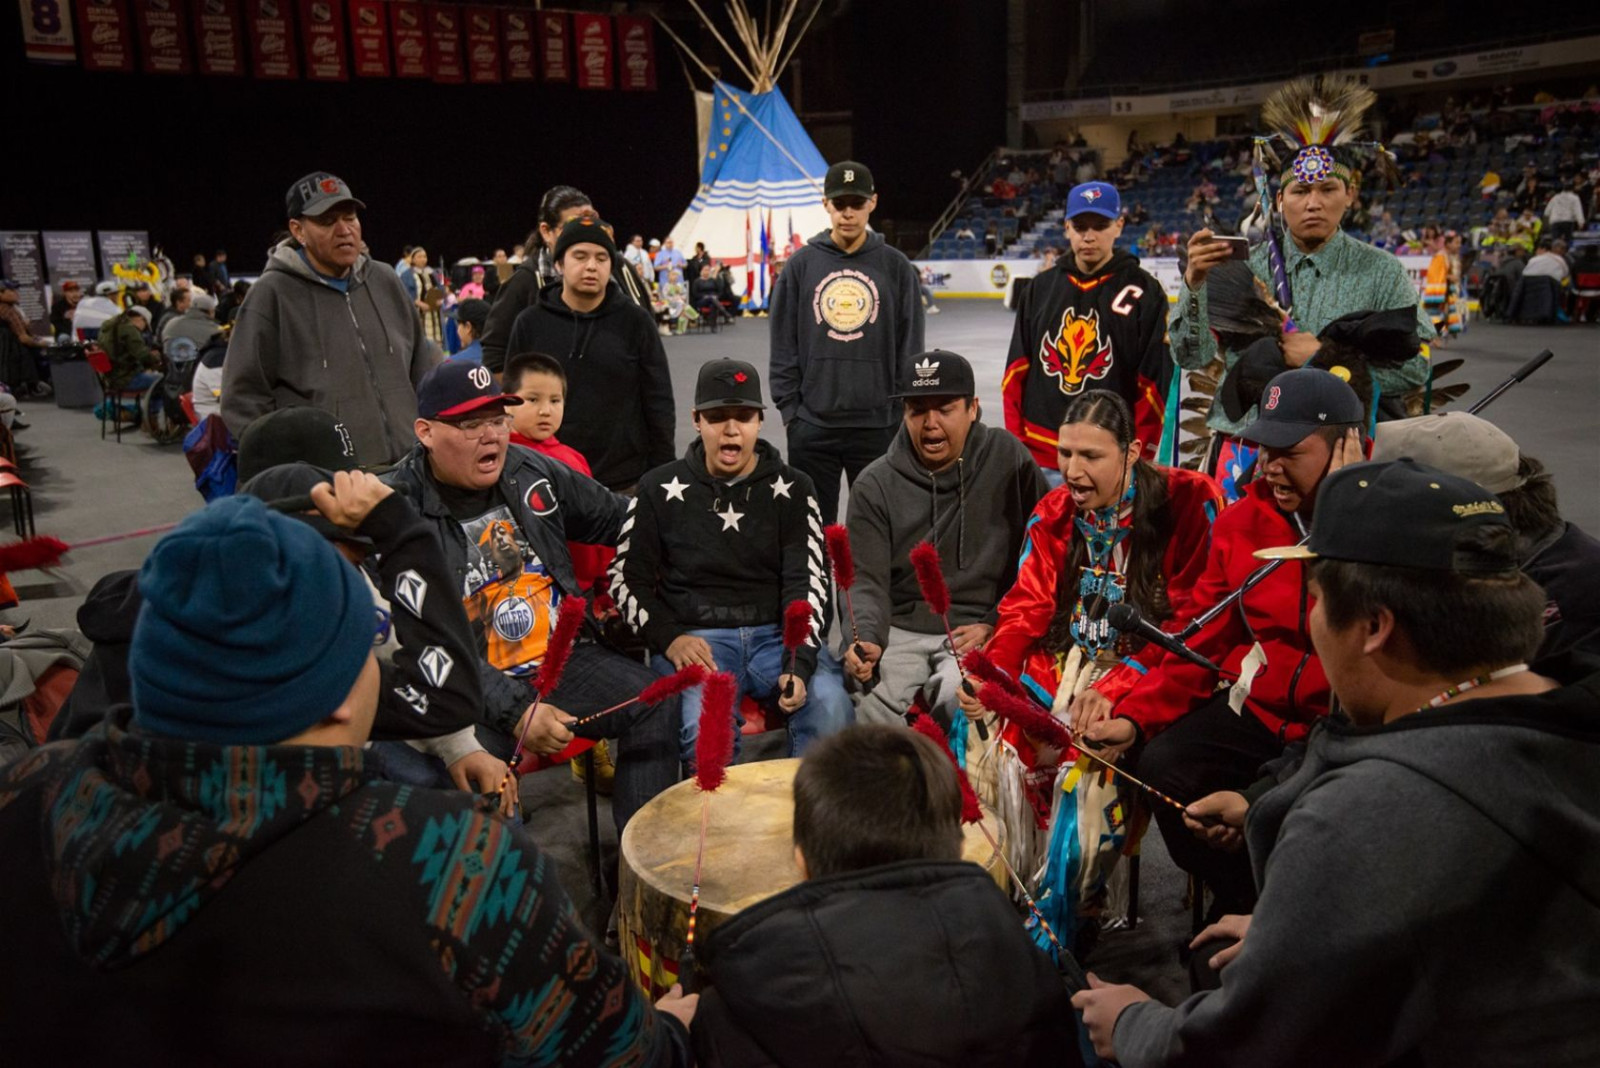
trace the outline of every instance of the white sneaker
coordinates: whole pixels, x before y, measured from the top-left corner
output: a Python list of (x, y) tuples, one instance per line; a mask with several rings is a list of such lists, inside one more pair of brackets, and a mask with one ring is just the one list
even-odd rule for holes
[(938, 314), (940, 311), (939, 307), (935, 305), (930, 305), (927, 309), (927, 314)]

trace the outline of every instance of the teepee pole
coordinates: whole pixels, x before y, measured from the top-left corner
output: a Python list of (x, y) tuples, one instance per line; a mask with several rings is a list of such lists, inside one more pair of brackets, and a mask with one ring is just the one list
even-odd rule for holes
[(787, 51), (773, 70), (774, 84), (787, 67), (816, 17), (823, 7), (824, 0), (817, 0), (799, 33), (794, 38)]
[(701, 19), (703, 25), (708, 29), (730, 58), (751, 83), (754, 86), (758, 80), (755, 75), (733, 49), (701, 7), (697, 0), (688, 0), (690, 5)]

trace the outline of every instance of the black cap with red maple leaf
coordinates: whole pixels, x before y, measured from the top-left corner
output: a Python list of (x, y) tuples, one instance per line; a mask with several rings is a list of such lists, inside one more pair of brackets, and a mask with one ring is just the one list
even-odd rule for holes
[(700, 370), (695, 391), (694, 408), (698, 411), (720, 408), (751, 408), (764, 410), (759, 375), (753, 365), (740, 360), (723, 359), (706, 362)]

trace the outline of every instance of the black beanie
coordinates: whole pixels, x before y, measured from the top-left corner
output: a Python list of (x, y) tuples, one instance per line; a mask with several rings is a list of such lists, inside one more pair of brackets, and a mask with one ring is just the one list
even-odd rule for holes
[(584, 243), (594, 244), (606, 249), (613, 259), (618, 255), (614, 241), (602, 221), (590, 214), (584, 214), (569, 220), (563, 225), (555, 243), (552, 254), (553, 261), (559, 262), (570, 247), (575, 244)]

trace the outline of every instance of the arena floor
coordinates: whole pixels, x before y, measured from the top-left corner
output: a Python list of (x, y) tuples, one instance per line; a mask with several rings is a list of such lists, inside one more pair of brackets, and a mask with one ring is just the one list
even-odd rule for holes
[[(1556, 357), (1531, 379), (1500, 398), (1486, 414), (1554, 471), (1565, 515), (1592, 533), (1600, 526), (1600, 326), (1537, 328), (1474, 324), (1445, 354), (1467, 360), (1455, 377), (1473, 385), (1463, 404), (1471, 404), (1542, 348), (1552, 348)], [(23, 406), (31, 427), (17, 435), (23, 475), (33, 487), (38, 531), (71, 542), (170, 523), (202, 504), (178, 448), (159, 448), (139, 434), (103, 443), (88, 412), (61, 410), (47, 400)], [(1144, 841), (1140, 928), (1107, 933), (1089, 965), (1108, 979), (1137, 982), (1169, 1003), (1187, 992), (1174, 950), (1189, 929), (1181, 881), (1153, 831)], [(57, 574), (29, 572), (12, 576), (24, 603), (0, 621), (31, 620), (34, 627), (73, 627), (75, 611), (89, 585), (107, 571), (138, 566), (152, 541), (144, 536), (75, 552)], [(558, 860), (565, 884), (591, 923), (604, 924), (605, 917), (589, 893), (585, 869), (583, 791), (564, 770), (531, 777), (523, 786), (534, 837)], [(1000, 423), (999, 384), (1013, 316), (994, 301), (946, 301), (927, 324), (927, 345), (962, 353), (973, 362), (987, 419)], [(688, 417), (696, 370), (706, 359), (738, 356), (765, 370), (768, 349), (766, 320), (743, 320), (717, 334), (665, 338), (680, 410), (679, 446), (684, 448), (694, 433)], [(779, 736), (769, 735), (746, 747), (746, 758), (779, 754)], [(602, 813), (601, 824), (609, 863), (614, 863), (616, 845), (609, 814)], [(774, 417), (762, 433), (782, 447), (782, 428)]]

